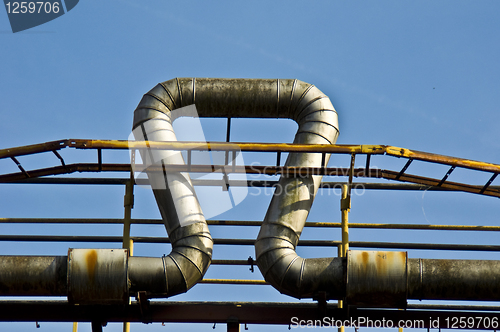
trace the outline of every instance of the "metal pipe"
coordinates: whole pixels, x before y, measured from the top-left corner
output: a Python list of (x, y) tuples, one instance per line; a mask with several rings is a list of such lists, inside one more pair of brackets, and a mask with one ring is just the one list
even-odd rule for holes
[[(141, 149), (140, 153), (143, 160), (153, 165), (161, 165), (163, 169), (163, 174), (156, 172), (146, 171), (150, 182), (170, 239), (172, 244), (172, 251), (168, 256), (157, 259), (151, 259), (151, 264), (142, 264), (143, 260), (131, 259), (131, 265), (142, 266), (137, 271), (137, 275), (145, 278), (148, 282), (147, 289), (150, 293), (168, 296), (184, 293), (201, 280), (209, 266), (211, 261), (213, 242), (204, 216), (195, 193), (189, 174), (185, 172), (178, 172), (166, 171), (166, 167), (170, 165), (184, 165), (184, 159), (179, 151), (149, 150)], [(136, 139), (143, 141), (154, 141), (173, 142), (177, 141), (173, 126), (173, 121), (176, 116), (175, 109), (183, 107), (183, 93), (187, 88), (183, 90), (178, 79), (162, 83), (144, 95), (134, 113), (133, 132)], [(143, 285), (131, 285), (131, 288), (142, 289)], [(194, 104), (194, 81), (193, 80), (192, 99)], [(176, 91), (172, 91), (173, 85), (168, 83), (176, 83)]]
[[(411, 182), (426, 187), (442, 188), (442, 190), (457, 191), (463, 191), (487, 196), (500, 197), (500, 192), (497, 186), (490, 186), (491, 177), (486, 185), (473, 185), (448, 181), (441, 183), (443, 179), (436, 179), (408, 174), (403, 174), (389, 170), (357, 168), (353, 170), (354, 176), (358, 177), (381, 178), (392, 180)], [(44, 176), (53, 175), (68, 174), (76, 172), (130, 172), (131, 168), (129, 164), (71, 164), (63, 166), (58, 166), (29, 171), (29, 178), (26, 172), (22, 172), (0, 175), (0, 183), (23, 182), (30, 183), (30, 179)], [(313, 175), (346, 176), (351, 170), (347, 168), (303, 167), (250, 166), (235, 166), (225, 172), (228, 173), (244, 173), (273, 175), (280, 174), (285, 174), (288, 176), (308, 176)], [(214, 168), (219, 170), (226, 165), (164, 165), (165, 169), (161, 167), (151, 167), (147, 170), (151, 172), (156, 171), (160, 173), (164, 171), (175, 172), (212, 172)], [(142, 170), (142, 165), (136, 165), (136, 169)]]
[(341, 253), (340, 257), (346, 257), (347, 253), (349, 249), (349, 233), (348, 214), (350, 210), (350, 206), (351, 204), (349, 191), (347, 183), (342, 186), (341, 210), (341, 234), (342, 242)]
[[(298, 298), (317, 297), (319, 290), (327, 293), (327, 298), (342, 298), (345, 294), (343, 259), (338, 257), (304, 259), (298, 256), (295, 249), (322, 178), (322, 175), (308, 175), (296, 177), (283, 174), (280, 179), (264, 220), (255, 245), (257, 263), (265, 279), (282, 293)], [(298, 123), (299, 127), (294, 140), (294, 144), (323, 144), (328, 145), (335, 144), (339, 131), (337, 114), (328, 97), (314, 86), (300, 82), (285, 90), (287, 98), (280, 98), (270, 105), (274, 105), (281, 100), (291, 104), (291, 110), (290, 117)], [(316, 153), (290, 153), (284, 167), (322, 167), (328, 163), (330, 154), (323, 155)]]
[[(406, 158), (482, 171), (490, 172), (496, 174), (500, 173), (500, 165), (454, 157), (441, 155), (385, 145), (347, 145), (321, 146), (291, 145), (280, 143), (236, 143), (242, 151), (254, 151), (285, 152), (300, 151), (305, 152), (310, 149), (319, 149), (317, 152), (357, 154), (379, 154)], [(54, 141), (38, 144), (4, 149), (0, 149), (0, 159), (52, 151), (56, 154), (58, 150), (68, 147), (82, 149), (134, 149), (154, 148), (179, 150), (192, 148), (196, 149), (200, 147), (199, 143), (189, 142), (156, 142), (146, 145), (142, 142), (132, 142), (120, 140), (99, 140), (77, 139), (65, 139), (67, 140)], [(186, 83), (209, 81), (215, 82), (234, 81), (248, 81), (248, 86), (252, 85), (251, 81), (273, 81), (271, 80), (249, 80), (199, 79), (177, 79), (161, 83), (161, 85), (181, 80)], [(210, 144), (211, 150), (226, 151), (232, 149), (234, 145), (219, 142)], [(227, 87), (215, 92), (220, 93), (227, 92)], [(234, 117), (264, 117), (262, 116), (243, 116), (241, 114)], [(199, 84), (197, 83), (196, 93), (200, 92)], [(276, 80), (282, 83), (291, 80)], [(233, 95), (233, 102), (239, 98)], [(183, 93), (190, 94), (184, 88)], [(181, 83), (177, 87), (182, 90)], [(265, 98), (260, 98), (261, 103)], [(196, 84), (192, 84), (193, 90)], [(250, 91), (244, 91), (245, 95)], [(211, 115), (216, 118), (219, 115)], [(194, 103), (194, 92), (193, 94), (193, 105)], [(221, 102), (221, 99), (214, 102)]]
[[(440, 225), (418, 224), (391, 224), (369, 223), (349, 223), (349, 228), (368, 229), (394, 229), (437, 230), (472, 231), (491, 231), (496, 232), (500, 231), (500, 226), (463, 225)], [(110, 218), (0, 218), (0, 223), (53, 223), (57, 224), (61, 223), (76, 224), (122, 224), (124, 219)], [(211, 225), (244, 226), (261, 226), (262, 222), (258, 221), (232, 220), (208, 220), (206, 224)], [(341, 223), (329, 222), (306, 222), (304, 227), (314, 227), (337, 228), (342, 227)], [(162, 219), (131, 219), (131, 224), (152, 224), (163, 225)]]
[[(144, 95), (134, 113), (134, 134), (139, 140), (154, 141), (177, 141), (171, 122), (178, 116), (174, 110), (195, 104), (199, 117), (207, 117), (290, 118), (300, 124), (294, 144), (334, 144), (338, 135), (338, 126), (337, 115), (328, 98), (314, 86), (297, 80), (245, 79), (203, 79), (177, 78), (160, 84)], [(166, 189), (153, 189), (170, 237), (178, 230), (183, 230), (178, 220), (193, 215), (192, 211), (185, 213), (175, 203), (181, 196), (185, 202), (182, 206), (192, 209), (200, 219), (196, 225), (206, 225), (188, 174), (164, 172)], [(288, 202), (301, 205), (298, 209), (292, 208), (300, 217), (295, 229), (302, 228), (322, 177), (317, 175), (314, 179), (307, 177), (303, 179), (292, 177), (283, 177), (282, 188), (291, 188), (297, 198), (287, 199), (288, 194), (284, 193), (272, 201), (269, 211), (274, 211), (283, 203)], [(169, 164), (185, 164), (180, 153), (157, 150), (141, 150), (142, 160), (162, 161), (162, 165)], [(186, 275), (196, 274), (192, 279), (193, 284), (201, 279), (210, 261), (211, 254), (200, 249), (193, 241), (193, 235), (188, 230), (185, 235), (186, 248), (194, 246), (206, 258), (201, 265), (191, 264), (199, 269), (187, 271)], [(308, 166), (317, 164), (318, 154), (290, 153), (286, 165), (295, 166)], [(151, 183), (162, 183), (161, 174), (147, 172)], [(178, 195), (177, 190), (172, 189), (175, 182), (184, 183), (182, 196)], [(208, 235), (208, 228), (204, 228), (203, 233)], [(195, 253), (189, 252), (184, 257), (189, 257)], [(301, 197), (305, 197), (304, 202), (300, 203)], [(175, 239), (173, 248), (175, 252)]]
[(130, 250), (130, 243), (131, 215), (131, 211), (133, 207), (134, 203), (134, 196), (133, 191), (134, 187), (133, 182), (133, 176), (131, 173), (131, 179), (127, 182), (125, 191), (124, 200), (124, 213), (123, 226), (124, 224), (123, 231), (123, 239), (122, 248)]
[(39, 296), (43, 295), (60, 296), (67, 296), (67, 267), (68, 265), (66, 256), (0, 256), (0, 292), (2, 295), (21, 296)]
[[(355, 241), (350, 241), (348, 245), (352, 248), (407, 249), (426, 250), (473, 251), (487, 251), (496, 252), (500, 251), (500, 245), (472, 245), (450, 244), (416, 243), (373, 242)], [(105, 243), (122, 243), (122, 236), (58, 236), (36, 235), (0, 235), (0, 241), (38, 242), (76, 242), (80, 243), (84, 242)], [(318, 240), (300, 240), (297, 245), (299, 246), (320, 247), (337, 247), (342, 241)], [(213, 244), (222, 245), (248, 245), (250, 246), (255, 244), (255, 240), (251, 239), (233, 239), (215, 238)], [(160, 237), (132, 237), (131, 239), (137, 243), (171, 243), (170, 238)]]
[(500, 284), (499, 280), (500, 272), (500, 261), (486, 260), (453, 260), (431, 259), (410, 259), (408, 263), (408, 298), (415, 299), (444, 300), (457, 300), (498, 301), (500, 298)]
[[(29, 184), (49, 184), (94, 185), (125, 185), (129, 179), (121, 178), (28, 178), (23, 180), (10, 181), (10, 183)], [(367, 190), (390, 190), (425, 191), (459, 191), (455, 189), (416, 184), (388, 183), (378, 183), (354, 182), (353, 186)], [(265, 180), (232, 180), (231, 186), (241, 186), (254, 188), (259, 187), (274, 187), (279, 181)], [(223, 180), (208, 180), (192, 179), (193, 186), (215, 186), (222, 187)], [(332, 181), (323, 181), (320, 185), (320, 189), (339, 189), (346, 182)], [(500, 186), (489, 186), (488, 188), (496, 191), (500, 191)], [(137, 179), (138, 184), (142, 184), (141, 179)]]

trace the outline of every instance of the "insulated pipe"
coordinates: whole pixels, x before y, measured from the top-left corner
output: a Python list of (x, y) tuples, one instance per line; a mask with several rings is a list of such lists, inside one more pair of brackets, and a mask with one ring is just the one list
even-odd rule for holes
[(0, 295), (19, 296), (67, 296), (67, 256), (0, 256)]
[[(176, 141), (172, 125), (173, 120), (177, 117), (176, 109), (195, 104), (199, 117), (289, 118), (296, 121), (299, 126), (294, 143), (313, 144), (334, 144), (338, 136), (338, 118), (329, 98), (313, 85), (298, 80), (284, 79), (239, 79), (177, 78), (159, 84), (144, 96), (135, 111), (133, 128), (136, 138), (161, 141)], [(291, 259), (295, 264), (284, 279), (295, 278), (299, 275), (302, 260), (298, 260), (294, 250), (322, 177), (316, 176), (304, 178), (282, 177), (279, 186), (286, 190), (274, 196), (256, 245), (258, 264), (266, 279), (281, 291), (297, 297), (305, 286), (304, 296), (310, 296), (313, 284), (317, 287), (316, 278), (321, 275), (321, 280), (327, 280), (342, 292), (342, 263), (338, 258), (308, 260), (303, 269), (308, 277), (296, 288), (289, 288), (290, 282), (283, 283), (281, 271), (286, 268)], [(188, 289), (202, 278), (210, 262), (212, 244), (208, 229), (188, 175), (184, 173), (168, 173), (165, 189), (154, 189), (154, 193), (168, 232), (174, 248), (166, 261), (166, 277), (182, 275), (171, 286), (177, 294)], [(286, 166), (320, 166), (322, 158), (321, 154), (303, 153), (290, 153)], [(165, 163), (183, 163), (180, 153), (154, 151), (155, 155), (148, 155), (143, 151), (143, 159), (161, 160)], [(197, 223), (187, 226), (180, 225), (192, 216), (199, 219)], [(147, 173), (151, 182), (158, 183), (162, 175)], [(177, 256), (178, 247), (186, 251)], [(182, 197), (185, 204), (176, 203)], [(180, 260), (186, 264), (171, 264)], [(191, 210), (184, 212), (179, 205)], [(327, 154), (325, 164), (330, 158)]]
[[(372, 306), (394, 306), (394, 299), (388, 299), (399, 291), (397, 286), (401, 269), (407, 268), (407, 288), (403, 290), (408, 299), (498, 301), (500, 297), (500, 261), (472, 260), (416, 259), (408, 259), (408, 265), (399, 266), (400, 257), (397, 252), (392, 252), (394, 255), (385, 266), (398, 273), (393, 275), (394, 279), (380, 281), (393, 283), (393, 287), (379, 287), (383, 285), (374, 279), (375, 265), (367, 265), (369, 273), (358, 273), (354, 270), (364, 270), (363, 258), (350, 263), (351, 269), (348, 273), (350, 277), (354, 276), (357, 280), (350, 280), (353, 284), (347, 288), (366, 302), (370, 295), (379, 295), (363, 305)], [(74, 270), (75, 266), (93, 266), (92, 262), (84, 255), (79, 255), (80, 258), (73, 256), (68, 265), (68, 256), (0, 256), (0, 296), (66, 296), (75, 298), (75, 290), (84, 295), (85, 284), (75, 283), (75, 277), (79, 279), (90, 274), (88, 268), (78, 272)], [(166, 285), (162, 258), (148, 257), (128, 257), (128, 266), (116, 265), (116, 259), (108, 260), (111, 251), (120, 251), (120, 249), (98, 249), (95, 256), (91, 254), (95, 249), (70, 249), (70, 253), (77, 251), (94, 256), (99, 266), (92, 270), (94, 276), (88, 281), (97, 281), (96, 285), (104, 289), (113, 288), (117, 289), (122, 288), (116, 277), (128, 273), (130, 287), (128, 292), (132, 295), (145, 290), (149, 297), (165, 293)], [(356, 251), (351, 253), (361, 257), (378, 255), (383, 252), (372, 252)], [(94, 297), (85, 300), (93, 300), (93, 303), (110, 304), (104, 300), (98, 303)], [(337, 282), (343, 284), (343, 278), (333, 274), (332, 278), (341, 278)], [(127, 284), (126, 279), (121, 284)], [(110, 303), (116, 304), (116, 300)], [(73, 269), (69, 268), (73, 264)], [(176, 282), (181, 282), (178, 278)]]
[(409, 299), (443, 300), (441, 299), (452, 300), (500, 301), (500, 261), (486, 260), (452, 260), (430, 259), (408, 259), (408, 286), (407, 295)]

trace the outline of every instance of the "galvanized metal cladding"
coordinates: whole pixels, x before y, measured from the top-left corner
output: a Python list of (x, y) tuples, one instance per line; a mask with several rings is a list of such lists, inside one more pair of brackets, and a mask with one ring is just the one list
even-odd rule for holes
[[(295, 120), (299, 126), (294, 143), (299, 144), (334, 144), (339, 133), (337, 114), (328, 97), (312, 85), (298, 80), (244, 79), (177, 79), (161, 83), (144, 95), (134, 113), (134, 134), (136, 138), (157, 141), (176, 141), (172, 123), (177, 116), (176, 109), (195, 104), (199, 117), (288, 118)], [(321, 180), (321, 176), (307, 177), (303, 179), (282, 176), (279, 185), (283, 188), (293, 188), (291, 192), (274, 195), (265, 221), (280, 231), (286, 232), (290, 227), (285, 220), (279, 221), (286, 216), (287, 220), (295, 219), (292, 229), (301, 231)], [(151, 183), (161, 183), (164, 175), (167, 188), (153, 190), (170, 235), (169, 223), (174, 223), (174, 229), (179, 229), (181, 222), (175, 222), (178, 216), (193, 215), (192, 211), (188, 213), (182, 209), (194, 210), (197, 216), (203, 217), (188, 175), (181, 173), (160, 174), (147, 172)], [(259, 235), (256, 246), (257, 264), (264, 273), (266, 280), (276, 286), (283, 282), (272, 276), (283, 268), (271, 258), (273, 251), (283, 245), (273, 243), (274, 236), (267, 237)], [(321, 165), (322, 156), (317, 154), (290, 153), (285, 166), (308, 166)], [(165, 164), (183, 164), (181, 153), (175, 154), (159, 151), (141, 151), (143, 159), (160, 160)], [(176, 206), (177, 197), (190, 198), (191, 202)], [(186, 243), (193, 243), (193, 238), (186, 234)], [(174, 177), (185, 177), (180, 181), (176, 181)], [(199, 277), (203, 276), (205, 268), (198, 268), (203, 272)], [(264, 224), (262, 229), (266, 230), (269, 226)], [(208, 259), (203, 266), (208, 268)], [(175, 187), (174, 183), (184, 183)], [(327, 154), (325, 162), (330, 158)]]
[[(325, 299), (332, 298), (345, 299), (350, 306), (369, 307), (407, 308), (406, 299), (497, 301), (500, 297), (500, 286), (497, 279), (500, 274), (500, 261), (428, 259), (407, 259), (407, 252), (349, 250), (346, 258), (337, 258), (337, 274), (328, 276), (338, 283), (337, 289), (323, 287), (319, 289), (315, 296), (321, 291), (325, 292)], [(165, 278), (166, 257), (128, 257), (127, 251), (122, 249), (69, 249), (69, 256), (0, 256), (0, 296), (68, 296), (69, 303), (89, 305), (96, 304), (123, 305), (128, 303), (128, 298), (142, 292), (147, 298), (172, 296), (169, 289), (182, 281), (182, 275), (172, 276), (170, 281)], [(206, 280), (207, 283), (245, 284), (266, 284), (262, 281), (234, 280)], [(325, 275), (325, 271), (316, 270), (318, 284)], [(314, 271), (320, 264), (314, 265), (308, 262), (309, 266), (303, 268)], [(217, 261), (216, 264), (234, 264), (231, 262)], [(318, 261), (331, 259), (313, 259), (314, 264)], [(235, 262), (239, 264), (248, 264), (248, 262)]]
[[(169, 255), (162, 257), (133, 257), (124, 249), (70, 249), (67, 256), (42, 257), (38, 256), (0, 256), (0, 295), (31, 296), (67, 296), (69, 304), (88, 305), (127, 305), (130, 296), (166, 298), (185, 292), (202, 280), (212, 261), (213, 245), (223, 243), (212, 238), (187, 168), (202, 169), (204, 165), (186, 165), (180, 150), (197, 148), (201, 144), (177, 142), (172, 123), (180, 114), (176, 110), (194, 104), (200, 117), (248, 118), (289, 118), (297, 122), (298, 129), (292, 144), (238, 144), (243, 151), (289, 151), (285, 165), (258, 171), (279, 173), (281, 177), (274, 185), (285, 189), (275, 192), (262, 223), (252, 223), (261, 228), (256, 241), (246, 240), (245, 244), (254, 245), (256, 262), (265, 280), (253, 283), (271, 285), (281, 293), (297, 298), (311, 298), (321, 301), (338, 299), (353, 307), (407, 308), (407, 299), (500, 301), (500, 261), (445, 260), (409, 258), (407, 252), (385, 251), (361, 251), (347, 250), (347, 241), (340, 257), (302, 259), (295, 251), (318, 189), (322, 186), (322, 175), (329, 174), (327, 166), (331, 153), (353, 154), (351, 167), (337, 171), (349, 176), (349, 187), (353, 176), (379, 177), (422, 184), (438, 189), (459, 190), (500, 197), (500, 191), (490, 185), (500, 171), (500, 166), (387, 146), (367, 145), (357, 146), (335, 145), (339, 133), (338, 116), (329, 98), (313, 85), (292, 79), (235, 79), (177, 78), (159, 84), (145, 94), (134, 112), (133, 130), (139, 142), (84, 140), (65, 140), (24, 147), (0, 150), (0, 158), (12, 158), (22, 172), (0, 176), (2, 182), (14, 181), (56, 173), (54, 169), (34, 172), (26, 171), (15, 157), (45, 151), (52, 151), (61, 162), (57, 175), (79, 170), (80, 166), (92, 171), (117, 170), (130, 171), (130, 165), (102, 165), (101, 148), (139, 149), (143, 160), (158, 160), (158, 170), (151, 166), (145, 170), (151, 182), (161, 184), (153, 190), (168, 236), (173, 249)], [(99, 149), (99, 164), (66, 165), (57, 151), (65, 147)], [(406, 170), (414, 159), (452, 166), (443, 179), (432, 179), (406, 174)], [(483, 186), (469, 186), (446, 181), (456, 167), (492, 172), (490, 180)], [(369, 157), (373, 154), (383, 154), (410, 159), (400, 172), (369, 169)], [(354, 154), (367, 154), (366, 168), (354, 169)], [(225, 151), (230, 148), (224, 143), (207, 143), (208, 149)], [(343, 214), (350, 208), (347, 193), (342, 203)], [(235, 165), (232, 171), (245, 170), (245, 166)], [(352, 227), (365, 227), (354, 223)]]
[(129, 300), (128, 271), (128, 251), (123, 249), (69, 249), (68, 254), (67, 287), (68, 302), (72, 304), (127, 304)]

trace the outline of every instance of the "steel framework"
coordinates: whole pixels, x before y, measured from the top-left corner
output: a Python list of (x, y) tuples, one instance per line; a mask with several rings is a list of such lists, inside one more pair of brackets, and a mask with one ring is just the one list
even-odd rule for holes
[[(131, 224), (164, 224), (161, 219), (132, 219), (134, 180), (131, 164), (111, 164), (103, 162), (103, 150), (130, 150), (133, 157), (139, 149), (163, 149), (187, 152), (187, 165), (169, 165), (169, 170), (187, 172), (220, 172), (221, 180), (193, 180), (194, 186), (219, 186), (227, 190), (228, 184), (225, 177), (233, 173), (244, 173), (273, 175), (286, 174), (295, 176), (314, 175), (340, 176), (348, 179), (343, 182), (322, 182), (321, 187), (327, 189), (342, 189), (342, 223), (307, 222), (305, 227), (341, 228), (342, 240), (300, 240), (298, 246), (336, 247), (340, 257), (345, 257), (349, 247), (401, 249), (483, 251), (500, 251), (499, 245), (477, 245), (348, 241), (348, 228), (499, 232), (500, 226), (403, 224), (375, 224), (347, 223), (350, 206), (350, 190), (355, 185), (362, 185), (364, 189), (403, 190), (460, 191), (487, 196), (500, 197), (500, 186), (491, 185), (500, 172), (500, 165), (445, 156), (382, 145), (323, 145), (213, 142), (209, 143), (191, 142), (138, 142), (103, 140), (69, 139), (0, 150), (0, 159), (10, 158), (19, 168), (19, 172), (0, 175), (0, 183), (20, 184), (125, 185), (124, 219), (44, 218), (0, 218), (0, 223), (106, 224), (123, 224), (123, 236), (39, 235), (0, 235), (0, 241), (122, 243), (122, 247), (132, 251), (134, 243), (170, 243), (166, 237), (144, 237), (130, 236)], [(291, 316), (304, 321), (325, 323), (327, 317), (346, 322), (356, 320), (356, 326), (370, 326), (369, 321), (360, 321), (362, 317), (374, 320), (384, 319), (393, 322), (404, 320), (422, 321), (421, 328), (447, 328), (459, 317), (474, 317), (481, 320), (479, 324), (455, 327), (497, 330), (491, 323), (499, 318), (500, 307), (472, 305), (407, 305), (405, 310), (368, 308), (346, 305), (341, 301), (330, 303), (320, 296), (312, 303), (218, 302), (197, 302), (151, 301), (139, 292), (129, 305), (73, 305), (65, 301), (22, 300), (0, 302), (0, 321), (67, 321), (92, 322), (93, 330), (98, 332), (106, 322), (169, 322), (226, 323), (229, 330), (239, 330), (239, 324), (275, 324), (290, 325)], [(348, 154), (352, 159), (346, 168), (330, 168), (323, 162), (321, 167), (281, 167), (281, 153), (299, 152), (320, 153), (324, 161), (326, 154)], [(245, 152), (267, 152), (276, 154), (276, 164), (264, 166), (237, 165), (235, 159), (236, 149)], [(18, 157), (52, 152), (61, 165), (45, 168), (25, 170)], [(407, 173), (408, 169), (413, 160), (450, 166), (443, 176), (431, 178)], [(97, 161), (93, 163), (77, 163), (67, 164), (59, 152), (66, 148), (92, 150), (97, 151)], [(487, 183), (469, 184), (448, 181), (448, 177), (457, 168), (490, 174)], [(224, 165), (201, 165), (192, 163), (191, 155), (200, 150), (223, 151), (226, 156)], [(398, 170), (379, 169), (371, 167), (370, 160), (375, 155), (408, 159), (403, 168)], [(245, 284), (269, 286), (265, 280), (233, 279), (203, 279), (200, 283), (217, 284)], [(214, 226), (230, 226), (259, 227), (262, 222), (245, 220), (207, 220), (208, 224)], [(73, 178), (62, 176), (77, 172), (91, 173), (100, 172), (124, 172), (128, 177), (113, 178), (95, 177)], [(213, 259), (212, 265), (236, 265), (249, 266), (252, 272), (256, 263), (253, 257), (246, 259)], [(254, 180), (250, 181), (232, 181), (231, 186), (274, 187), (277, 181)], [(226, 238), (214, 238), (214, 245), (254, 245), (255, 240)], [(371, 178), (391, 180), (397, 183), (353, 182), (354, 178)], [(366, 155), (363, 168), (355, 168), (355, 162), (358, 155)], [(136, 164), (135, 171), (141, 171), (143, 166)]]

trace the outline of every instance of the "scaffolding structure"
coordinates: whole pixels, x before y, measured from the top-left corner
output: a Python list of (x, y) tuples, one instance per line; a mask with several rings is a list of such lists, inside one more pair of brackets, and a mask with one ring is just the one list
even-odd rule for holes
[[(103, 163), (103, 151), (112, 150), (131, 151), (132, 160), (139, 149), (159, 149), (182, 151), (187, 155), (186, 165), (169, 165), (169, 172), (220, 172), (220, 179), (193, 180), (194, 186), (217, 186), (227, 191), (228, 186), (227, 177), (233, 174), (249, 174), (303, 176), (318, 175), (344, 177), (346, 181), (323, 181), (320, 187), (326, 190), (341, 189), (341, 222), (307, 222), (305, 227), (337, 228), (341, 229), (339, 240), (299, 240), (298, 246), (337, 248), (339, 257), (346, 257), (349, 248), (355, 248), (481, 251), (499, 252), (500, 245), (349, 241), (349, 228), (372, 229), (400, 229), (454, 231), (500, 232), (500, 226), (463, 225), (397, 224), (348, 223), (351, 190), (355, 184), (367, 190), (399, 190), (458, 191), (487, 196), (500, 197), (500, 187), (492, 184), (500, 172), (500, 165), (457, 158), (383, 145), (326, 145), (214, 142), (166, 142), (68, 139), (33, 145), (0, 150), (0, 159), (10, 158), (19, 168), (19, 172), (0, 174), (0, 184), (34, 184), (38, 185), (59, 184), (120, 185), (125, 187), (124, 219), (97, 218), (0, 218), (0, 223), (25, 224), (123, 224), (123, 235), (0, 235), (0, 241), (17, 242), (70, 242), (115, 243), (133, 254), (133, 245), (145, 243), (169, 243), (168, 237), (143, 237), (130, 235), (131, 224), (164, 224), (161, 219), (133, 219), (131, 213), (134, 203), (134, 186), (137, 185), (131, 164)], [(497, 320), (500, 314), (500, 307), (479, 305), (454, 305), (408, 304), (405, 310), (351, 306), (343, 301), (329, 302), (319, 296), (314, 303), (274, 302), (200, 302), (152, 301), (139, 292), (129, 305), (72, 305), (66, 301), (28, 300), (0, 300), (0, 321), (15, 321), (92, 322), (93, 331), (99, 331), (106, 322), (181, 322), (227, 324), (228, 331), (239, 330), (240, 324), (273, 324), (290, 325), (291, 316), (306, 321), (334, 317), (346, 321), (367, 317), (372, 320), (382, 319), (395, 321), (406, 320), (423, 321), (422, 328), (450, 328), (450, 323), (462, 317), (478, 319), (474, 325), (456, 326), (460, 328), (497, 330), (491, 322)], [(292, 152), (321, 153), (323, 161), (321, 167), (282, 167), (281, 155)], [(238, 165), (235, 160), (236, 148), (242, 152), (263, 152), (275, 154), (276, 164), (263, 166)], [(44, 168), (26, 170), (19, 160), (21, 156), (35, 155), (42, 153), (53, 153), (60, 165)], [(415, 161), (449, 166), (447, 173), (432, 178), (408, 173), (408, 167)], [(456, 168), (489, 174), (486, 183), (471, 184), (447, 181)], [(61, 154), (65, 148), (81, 150), (96, 150), (96, 163), (67, 163)], [(192, 153), (207, 151), (224, 151), (226, 163), (222, 165), (201, 165), (192, 162)], [(403, 158), (407, 160), (403, 168), (396, 170), (379, 169), (371, 166), (371, 158), (376, 155), (392, 158)], [(271, 286), (263, 279), (205, 279), (199, 283)], [(241, 220), (206, 220), (211, 227), (237, 226), (246, 227), (261, 227), (261, 221)], [(247, 266), (253, 273), (256, 263), (255, 256), (247, 259), (213, 259), (211, 265), (226, 265)], [(214, 238), (214, 246), (253, 246), (256, 240), (229, 238)], [(350, 164), (345, 167), (327, 167), (326, 154), (344, 154), (350, 156)], [(232, 180), (230, 186), (273, 187), (277, 181), (259, 180)], [(122, 177), (101, 177), (105, 172), (124, 173)], [(86, 177), (67, 177), (75, 172), (85, 173)], [(386, 179), (394, 182), (368, 182), (372, 179)], [(135, 165), (134, 171), (143, 171), (144, 165)], [(365, 166), (357, 169), (354, 164), (361, 160)], [(365, 182), (354, 182), (354, 178), (362, 178)]]

